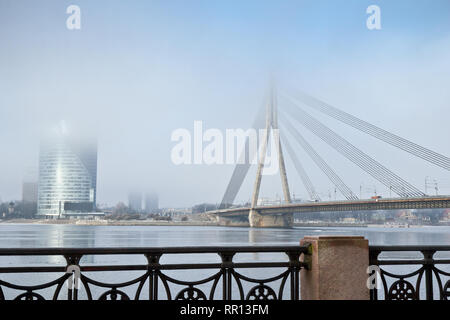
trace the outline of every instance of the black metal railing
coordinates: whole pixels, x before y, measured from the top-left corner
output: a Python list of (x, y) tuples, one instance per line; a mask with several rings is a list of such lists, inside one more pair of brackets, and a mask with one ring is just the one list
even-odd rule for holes
[[(377, 300), (381, 299), (390, 300), (432, 300), (436, 299), (445, 300), (450, 300), (450, 246), (370, 246), (369, 255), (370, 265), (377, 268), (372, 270), (373, 280), (370, 294), (371, 300)], [(435, 256), (439, 255), (447, 255), (440, 258)], [(442, 269), (447, 267), (447, 271)], [(378, 281), (374, 280), (378, 277)]]
[[(60, 248), (0, 249), (0, 300), (41, 300), (45, 299), (62, 300), (144, 300), (212, 300), (216, 299), (267, 300), (300, 299), (300, 270), (308, 267), (299, 256), (309, 254), (309, 245), (301, 246), (274, 246), (155, 248)], [(372, 300), (391, 300), (450, 299), (450, 246), (369, 246), (369, 258), (374, 277), (380, 279), (369, 292)], [(63, 263), (48, 262), (43, 265), (36, 264), (36, 260), (18, 263), (12, 258), (24, 258), (35, 259), (41, 257), (59, 257)], [(259, 256), (255, 259), (235, 259), (242, 254), (260, 255), (259, 254), (280, 254), (275, 261), (261, 261)], [(181, 255), (189, 255), (194, 263), (162, 263), (161, 259), (167, 257), (177, 258)], [(87, 257), (123, 257), (110, 263), (86, 263)], [(214, 256), (218, 262), (200, 262), (200, 258), (205, 254)], [(134, 263), (137, 256), (144, 263)], [(184, 272), (180, 277), (171, 273)], [(249, 271), (252, 276), (246, 275), (244, 271)], [(277, 259), (283, 255), (286, 259)], [(122, 280), (127, 277), (132, 279)]]
[[(224, 299), (254, 300), (287, 299), (298, 300), (300, 296), (299, 271), (306, 265), (300, 261), (300, 255), (308, 253), (308, 245), (301, 246), (281, 246), (209, 247), (163, 248), (60, 248), (0, 249), (0, 257), (7, 261), (7, 266), (0, 265), (0, 300), (42, 300), (46, 299), (91, 300), (139, 300), (143, 299), (156, 300), (162, 299), (173, 300), (203, 300)], [(82, 258), (89, 256), (106, 256), (106, 255), (131, 257), (137, 255), (147, 263), (113, 264), (103, 265), (82, 263)], [(161, 257), (185, 254), (199, 256), (203, 254), (214, 254), (221, 258), (217, 262), (205, 263), (161, 263)], [(34, 258), (43, 256), (64, 257), (64, 263), (59, 265), (30, 265), (10, 266), (12, 257), (21, 257)], [(246, 262), (234, 261), (235, 254), (262, 254), (271, 253), (286, 254), (285, 261), (266, 262), (254, 261)], [(40, 275), (45, 275), (46, 280), (36, 284), (24, 285), (24, 274), (31, 274), (32, 282), (38, 281)], [(263, 270), (262, 277), (255, 278), (244, 275), (244, 269)], [(122, 281), (120, 276), (107, 277), (108, 281), (101, 281), (98, 276), (104, 276), (109, 273), (133, 276), (130, 280)], [(189, 272), (201, 274), (207, 271), (212, 273), (194, 281)], [(177, 278), (169, 273), (176, 271), (184, 271), (183, 278)], [(277, 274), (268, 277), (269, 269)], [(111, 279), (118, 280), (112, 284)]]

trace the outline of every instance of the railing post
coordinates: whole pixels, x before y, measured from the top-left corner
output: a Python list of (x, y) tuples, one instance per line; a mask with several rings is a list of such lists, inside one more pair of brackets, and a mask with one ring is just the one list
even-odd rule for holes
[(223, 300), (231, 300), (232, 296), (232, 277), (231, 270), (233, 267), (233, 257), (235, 254), (235, 252), (220, 252), (219, 254), (222, 260), (222, 273), (223, 277), (222, 281), (223, 291)]
[(369, 265), (369, 254), (368, 241), (364, 237), (356, 236), (307, 236), (301, 240), (300, 245), (311, 243), (311, 248), (310, 263), (311, 267), (308, 269), (302, 268), (300, 272), (301, 280), (301, 299), (306, 300), (368, 300), (370, 296), (367, 284), (368, 274), (366, 273)]
[(291, 279), (291, 300), (299, 300), (300, 289), (299, 282), (299, 274), (301, 267), (300, 257), (300, 253), (294, 252), (286, 252), (289, 258), (290, 277)]
[[(426, 300), (433, 300), (433, 281), (432, 272), (434, 262), (433, 258), (435, 251), (433, 250), (427, 250), (425, 251), (421, 251), (424, 257), (425, 280), (426, 292)], [(419, 292), (416, 293), (419, 294)]]
[(159, 261), (162, 254), (147, 254), (145, 255), (146, 257), (148, 262), (149, 282), (149, 300), (157, 300), (158, 298), (158, 272), (160, 265)]

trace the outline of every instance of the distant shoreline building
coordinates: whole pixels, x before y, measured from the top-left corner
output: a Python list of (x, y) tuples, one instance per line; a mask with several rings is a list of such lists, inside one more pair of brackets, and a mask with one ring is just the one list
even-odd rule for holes
[(128, 195), (128, 207), (132, 210), (136, 212), (141, 212), (142, 210), (142, 194), (138, 192), (130, 192)]
[(153, 192), (144, 194), (144, 198), (142, 192), (130, 192), (128, 195), (128, 205), (129, 209), (130, 209), (136, 213), (154, 213), (159, 210), (158, 195)]
[(158, 210), (159, 208), (159, 202), (158, 195), (155, 193), (148, 193), (146, 194), (145, 195), (145, 208), (144, 208), (146, 213), (151, 213)]
[(22, 201), (26, 202), (35, 203), (37, 202), (38, 198), (38, 183), (36, 182), (23, 182), (22, 187)]
[(38, 185), (37, 168), (32, 167), (34, 168), (28, 168), (26, 171), (22, 184), (22, 201), (24, 202), (33, 203), (37, 203), (38, 197)]
[(97, 164), (97, 143), (95, 139), (85, 138), (81, 138), (75, 135), (70, 135), (66, 134), (65, 130), (60, 130), (41, 142), (39, 156), (38, 202), (38, 215), (48, 217), (59, 217), (71, 214), (81, 215), (95, 212), (96, 204)]

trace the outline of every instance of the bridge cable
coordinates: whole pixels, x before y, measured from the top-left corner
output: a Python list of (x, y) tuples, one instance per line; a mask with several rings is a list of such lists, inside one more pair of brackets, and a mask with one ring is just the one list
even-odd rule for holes
[(321, 139), (369, 174), (396, 193), (402, 197), (417, 196), (424, 196), (425, 194), (401, 178), (360, 150), (343, 138), (334, 132), (297, 106), (295, 110), (300, 116), (295, 119), (307, 128)]
[(401, 196), (406, 197), (422, 196), (422, 193), (418, 190), (377, 162), (336, 134), (327, 128), (325, 127), (328, 131), (323, 131), (321, 127), (317, 127), (317, 123), (312, 123), (306, 120), (303, 124), (320, 138), (357, 165), (376, 179)]
[[(219, 208), (222, 209), (229, 207), (234, 203), (236, 197), (251, 166), (251, 161), (255, 155), (250, 155), (249, 149), (249, 137), (246, 137), (245, 145), (243, 150), (241, 152), (239, 159), (245, 159), (244, 163), (237, 163), (235, 167), (221, 202)], [(265, 128), (265, 103), (259, 109), (255, 118), (252, 128), (258, 131), (261, 129)]]
[(303, 166), (296, 155), (292, 147), (288, 141), (287, 139), (280, 137), (280, 141), (284, 146), (293, 162), (296, 169), (308, 193), (311, 200), (315, 200), (320, 201), (321, 199), (320, 197), (315, 190), (314, 186), (311, 181)]
[(357, 200), (358, 198), (351, 190), (335, 172), (325, 161), (313, 148), (294, 127), (287, 119), (283, 114), (279, 114), (279, 118), (281, 119), (284, 126), (302, 147), (319, 168), (322, 170), (329, 179), (344, 196), (347, 200)]
[[(387, 143), (433, 164), (450, 171), (450, 158), (412, 142), (369, 123), (328, 104), (305, 93), (300, 92), (297, 96), (303, 103), (339, 121)], [(295, 102), (295, 99), (285, 94), (282, 95)]]
[[(386, 173), (385, 169), (388, 170), (382, 166), (378, 166), (378, 163), (370, 157), (368, 158), (376, 163), (376, 165), (368, 164), (366, 159), (360, 155), (354, 154), (354, 150), (349, 148), (345, 146), (338, 146), (336, 150), (342, 153), (341, 151), (347, 152), (352, 156), (354, 156), (355, 161), (359, 161), (360, 163), (355, 162), (348, 158), (373, 177), (387, 186), (392, 190), (398, 189), (401, 193), (401, 196), (408, 197), (412, 197), (423, 196), (420, 194), (416, 193), (414, 189), (412, 189), (410, 184), (400, 178), (391, 172)], [(330, 137), (331, 141), (339, 143), (340, 142), (333, 137)], [(384, 182), (380, 179), (385, 179), (385, 182)], [(350, 146), (355, 147), (351, 143)]]
[[(373, 177), (387, 186), (392, 190), (398, 194), (404, 197), (411, 197), (422, 196), (415, 192), (413, 188), (407, 183), (397, 176), (389, 171), (386, 173), (383, 166), (380, 167), (378, 163), (374, 160), (369, 157), (370, 161), (375, 162), (375, 165), (367, 163), (367, 158), (361, 157), (361, 155), (355, 154), (355, 148), (358, 150), (357, 148), (350, 144), (351, 148), (347, 146), (335, 145), (336, 146), (330, 145)], [(337, 143), (342, 142), (338, 140), (331, 136), (329, 141), (323, 140), (327, 143), (331, 141)], [(315, 132), (316, 135), (319, 132)], [(321, 139), (323, 138), (319, 136)]]

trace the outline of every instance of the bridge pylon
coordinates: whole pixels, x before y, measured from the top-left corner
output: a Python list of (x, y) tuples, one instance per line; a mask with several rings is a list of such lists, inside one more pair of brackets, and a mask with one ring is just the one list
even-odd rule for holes
[(251, 227), (291, 227), (293, 224), (293, 215), (291, 214), (271, 216), (264, 216), (258, 213), (257, 208), (261, 183), (267, 151), (267, 147), (270, 137), (271, 130), (273, 129), (273, 137), (277, 151), (278, 161), (278, 166), (281, 180), (285, 203), (291, 203), (291, 199), (284, 160), (279, 131), (277, 108), (277, 99), (276, 88), (273, 83), (270, 90), (270, 96), (266, 106), (265, 127), (262, 143), (259, 149), (259, 153), (256, 176), (254, 185), (249, 214), (249, 223)]

